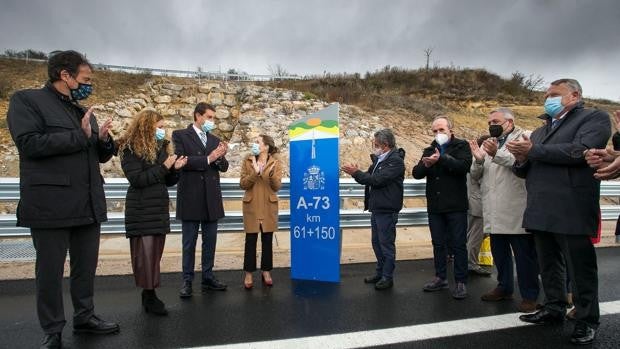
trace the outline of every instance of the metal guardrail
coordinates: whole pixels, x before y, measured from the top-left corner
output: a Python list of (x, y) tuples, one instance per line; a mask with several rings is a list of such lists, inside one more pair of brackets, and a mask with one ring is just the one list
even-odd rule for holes
[[(370, 224), (370, 213), (359, 209), (340, 209), (340, 220), (341, 228), (368, 228)], [(417, 207), (415, 208), (405, 208), (400, 212), (398, 226), (421, 226), (429, 224), (425, 207)], [(0, 237), (30, 236), (29, 229), (15, 226), (17, 217), (13, 214), (0, 215)], [(127, 180), (123, 178), (107, 178), (104, 187), (107, 200), (124, 200), (128, 186)], [(341, 199), (360, 199), (364, 197), (364, 187), (350, 178), (340, 178), (339, 189)], [(0, 178), (0, 201), (9, 202), (19, 200), (19, 178)], [(219, 221), (219, 230), (227, 232), (238, 232), (243, 231), (242, 211), (226, 211), (226, 216)], [(241, 200), (244, 192), (239, 186), (239, 178), (222, 178), (221, 183), (223, 198), (228, 201)], [(108, 221), (102, 224), (102, 234), (124, 234), (124, 213), (108, 212)], [(425, 197), (425, 180), (406, 179), (404, 185), (404, 198)], [(620, 182), (601, 182), (601, 197), (607, 197), (620, 196)], [(601, 205), (602, 220), (616, 220), (620, 212), (620, 205)], [(282, 209), (279, 214), (279, 230), (286, 230), (290, 229), (290, 212)], [(280, 199), (288, 200), (290, 196), (290, 184), (289, 179), (285, 178), (281, 189), (278, 194)], [(171, 212), (171, 231), (176, 232), (181, 232), (181, 222), (176, 219), (174, 212)], [(170, 200), (176, 199), (176, 187), (169, 187)]]
[[(115, 71), (137, 74), (148, 74), (168, 76), (189, 77), (214, 80), (247, 81), (266, 81), (289, 80), (301, 80), (305, 77), (294, 75), (287, 75), (283, 76), (264, 74), (228, 73), (209, 71), (198, 71), (171, 69), (149, 68), (144, 67), (102, 64), (91, 64), (97, 69)], [(0, 56), (2, 58), (46, 63), (48, 61), (43, 59), (38, 59)]]

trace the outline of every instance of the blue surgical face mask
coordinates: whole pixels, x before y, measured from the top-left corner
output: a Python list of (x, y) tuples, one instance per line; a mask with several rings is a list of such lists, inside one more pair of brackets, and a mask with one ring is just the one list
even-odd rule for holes
[(166, 134), (164, 129), (158, 128), (156, 128), (155, 135), (156, 140), (159, 141), (163, 140), (164, 139)]
[(564, 109), (564, 107), (561, 102), (562, 98), (562, 96), (559, 96), (555, 97), (548, 97), (545, 101), (544, 105), (545, 111), (545, 113), (554, 118)]
[(71, 95), (74, 100), (82, 100), (88, 98), (92, 92), (93, 88), (91, 84), (87, 84), (79, 83), (78, 87), (75, 89), (70, 89)]
[(260, 148), (258, 143), (253, 143), (251, 149), (251, 153), (255, 156), (260, 154)]
[(203, 132), (208, 133), (214, 129), (215, 127), (214, 121), (208, 120), (204, 122), (201, 128), (202, 128)]

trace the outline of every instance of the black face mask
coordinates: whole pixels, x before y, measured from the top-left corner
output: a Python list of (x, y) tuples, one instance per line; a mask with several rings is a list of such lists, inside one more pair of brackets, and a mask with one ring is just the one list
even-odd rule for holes
[(489, 125), (489, 135), (496, 138), (501, 136), (503, 132), (503, 128), (502, 125)]

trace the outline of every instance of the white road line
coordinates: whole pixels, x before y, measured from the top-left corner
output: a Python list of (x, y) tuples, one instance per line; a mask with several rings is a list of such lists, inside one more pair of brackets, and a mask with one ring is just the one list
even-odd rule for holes
[[(216, 346), (198, 347), (193, 349), (244, 349), (249, 348), (256, 349), (297, 348), (319, 348), (323, 349), (334, 348), (354, 348), (394, 344), (470, 334), (481, 332), (521, 327), (531, 325), (518, 320), (519, 312), (500, 315), (441, 322), (383, 329), (325, 335), (267, 341), (220, 345)], [(601, 315), (607, 315), (620, 314), (620, 300), (600, 303), (600, 309)]]

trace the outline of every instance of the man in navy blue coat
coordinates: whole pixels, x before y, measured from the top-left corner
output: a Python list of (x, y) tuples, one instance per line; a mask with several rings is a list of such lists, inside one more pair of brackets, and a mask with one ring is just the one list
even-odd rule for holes
[(192, 297), (192, 283), (194, 278), (195, 252), (198, 230), (202, 227), (202, 290), (212, 290), (225, 291), (227, 286), (216, 279), (212, 270), (214, 263), (214, 258), (217, 236), (217, 229), (218, 219), (224, 217), (224, 212), (220, 182), (220, 172), (226, 172), (229, 165), (225, 157), (228, 145), (211, 133), (215, 126), (214, 122), (215, 110), (210, 104), (200, 102), (196, 105), (194, 113), (194, 122), (185, 129), (175, 130), (172, 135), (175, 153), (180, 156), (187, 156), (187, 164), (182, 169), (177, 187), (177, 197), (176, 218), (182, 220), (183, 285), (179, 296), (183, 298)]
[(364, 209), (371, 211), (371, 223), (372, 245), (377, 261), (375, 274), (364, 279), (365, 283), (374, 284), (375, 289), (380, 290), (391, 288), (393, 284), (393, 272), (395, 268), (395, 262), (396, 250), (395, 245), (396, 227), (399, 212), (402, 208), (403, 202), (403, 187), (405, 167), (404, 162), (405, 151), (401, 148), (397, 149), (394, 135), (390, 129), (384, 129), (374, 133), (374, 139), (372, 159), (372, 163), (367, 172), (360, 170), (356, 165), (348, 164), (343, 166), (343, 171), (350, 175), (359, 183), (365, 185), (365, 196)]
[(535, 313), (519, 316), (522, 321), (540, 324), (558, 323), (564, 320), (567, 302), (566, 273), (570, 274), (573, 285), (576, 323), (571, 339), (574, 344), (588, 344), (594, 340), (599, 321), (598, 281), (596, 252), (590, 238), (596, 235), (598, 229), (600, 181), (593, 177), (594, 171), (586, 162), (585, 154), (588, 149), (604, 147), (611, 136), (611, 125), (609, 115), (601, 110), (583, 108), (581, 85), (575, 79), (560, 79), (551, 83), (545, 95), (545, 113), (539, 117), (547, 122), (534, 131), (531, 136), (509, 142), (506, 147), (516, 158), (513, 168), (514, 174), (526, 179), (527, 203), (523, 218), (523, 227), (534, 235), (546, 301), (544, 308)]

